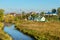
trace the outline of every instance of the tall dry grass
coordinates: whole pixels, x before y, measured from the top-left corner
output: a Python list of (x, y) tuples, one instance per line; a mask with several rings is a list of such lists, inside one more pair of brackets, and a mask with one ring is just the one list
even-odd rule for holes
[(47, 22), (41, 22), (29, 21), (22, 21), (18, 23), (16, 23), (16, 28), (18, 28), (18, 29), (23, 31), (23, 32), (33, 36), (38, 40), (60, 40), (60, 22), (53, 21)]

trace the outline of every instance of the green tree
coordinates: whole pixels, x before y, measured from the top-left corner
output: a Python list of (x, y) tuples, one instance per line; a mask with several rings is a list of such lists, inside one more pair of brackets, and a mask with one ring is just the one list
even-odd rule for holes
[(52, 9), (52, 13), (56, 13), (56, 9)]
[(23, 10), (22, 15), (22, 19), (25, 19), (25, 12)]
[(43, 15), (46, 13), (42, 12), (40, 14), (41, 16), (45, 16)]
[(32, 14), (28, 13), (24, 16), (26, 16), (26, 19), (28, 19), (28, 17)]
[(31, 15), (33, 17), (33, 21), (37, 15), (34, 11)]
[(4, 10), (2, 9), (0, 9), (0, 21), (3, 21), (4, 19)]
[(60, 21), (60, 6), (57, 10), (58, 16)]

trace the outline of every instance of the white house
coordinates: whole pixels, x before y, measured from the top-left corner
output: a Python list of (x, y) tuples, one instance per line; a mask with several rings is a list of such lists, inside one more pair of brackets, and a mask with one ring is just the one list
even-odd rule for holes
[[(37, 16), (39, 17), (36, 17), (35, 16), (34, 21), (46, 21), (45, 17)], [(29, 20), (33, 20), (33, 17), (31, 17), (31, 14), (28, 18)]]
[(10, 13), (10, 15), (16, 16), (16, 13)]
[(46, 21), (45, 17), (42, 17), (40, 21)]

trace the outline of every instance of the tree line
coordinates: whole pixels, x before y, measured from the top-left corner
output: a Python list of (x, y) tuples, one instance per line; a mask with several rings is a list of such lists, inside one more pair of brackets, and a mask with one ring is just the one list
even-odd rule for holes
[[(40, 13), (33, 12), (33, 13), (31, 12), (29, 13), (22, 12), (22, 14), (20, 16), (17, 16), (14, 18), (14, 16), (11, 17), (10, 16), (7, 16), (5, 19), (6, 19), (7, 22), (7, 18), (9, 18), (10, 21), (12, 21), (12, 19), (18, 20), (18, 19), (25, 19), (25, 18), (28, 19), (29, 16), (31, 15), (33, 18), (36, 17), (37, 15), (44, 16), (45, 12), (40, 12)], [(4, 15), (5, 15), (4, 12), (5, 10), (4, 9), (0, 9), (0, 22), (3, 22), (4, 21)], [(60, 20), (60, 7), (56, 9), (53, 9), (51, 10), (52, 13), (57, 13), (59, 21)], [(32, 14), (31, 13), (32, 13)], [(10, 18), (9, 17), (10, 17)]]

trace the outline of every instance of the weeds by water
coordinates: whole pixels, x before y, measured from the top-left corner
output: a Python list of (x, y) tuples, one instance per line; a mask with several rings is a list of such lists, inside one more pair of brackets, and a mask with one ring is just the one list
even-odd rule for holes
[(22, 21), (24, 22), (20, 22), (17, 24), (16, 22), (16, 29), (17, 27), (19, 31), (21, 31), (26, 34), (32, 36), (37, 40), (60, 40), (60, 30), (59, 32), (60, 28), (60, 22), (38, 22), (26, 21)]

